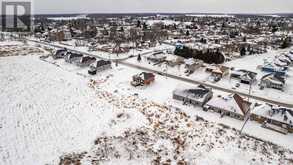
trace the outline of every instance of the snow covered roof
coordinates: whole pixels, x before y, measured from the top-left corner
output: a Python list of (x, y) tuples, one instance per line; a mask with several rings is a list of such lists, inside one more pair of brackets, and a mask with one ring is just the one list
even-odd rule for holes
[(168, 56), (167, 55), (162, 53), (160, 54), (152, 54), (146, 57), (149, 59), (164, 59)]
[(177, 87), (173, 92), (173, 94), (179, 95), (179, 96), (188, 98), (194, 100), (198, 100), (196, 101), (202, 102), (204, 101), (207, 95), (207, 94), (211, 92), (211, 89), (201, 85), (197, 86), (198, 87), (183, 85), (181, 84), (177, 86)]
[[(291, 109), (284, 108), (280, 107), (273, 107), (267, 104), (263, 104), (259, 106), (258, 106), (253, 109), (251, 113), (260, 116), (264, 117), (268, 119), (270, 119), (281, 122), (282, 123), (288, 124), (293, 126), (293, 110)], [(284, 120), (284, 116), (287, 116), (288, 119), (286, 120)], [(284, 110), (284, 113), (281, 112)], [(291, 120), (291, 124), (290, 122)]]
[(229, 95), (224, 97), (220, 97), (211, 99), (206, 105), (209, 106), (224, 110), (239, 114), (244, 116), (247, 112), (249, 109), (250, 103), (247, 102), (241, 97), (237, 94), (231, 94)]
[(230, 67), (228, 67), (221, 65), (218, 65), (214, 66), (210, 66), (210, 70), (211, 68), (213, 73), (218, 73), (222, 74), (230, 69), (228, 68)]
[(269, 80), (274, 83), (277, 84), (285, 84), (285, 78), (284, 78), (273, 73), (269, 73), (271, 74), (268, 74), (264, 76), (263, 76), (261, 80)]
[(195, 64), (195, 60), (192, 58), (188, 58), (190, 59), (186, 59), (184, 60), (185, 64), (190, 65), (191, 65)]

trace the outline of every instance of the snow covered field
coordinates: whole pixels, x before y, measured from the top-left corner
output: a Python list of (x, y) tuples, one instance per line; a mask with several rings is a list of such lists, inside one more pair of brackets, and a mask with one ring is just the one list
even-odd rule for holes
[(0, 164), (9, 164), (13, 165), (22, 164), (42, 164), (56, 162), (59, 156), (66, 152), (85, 150), (91, 145), (98, 134), (104, 131), (105, 125), (111, 118), (115, 114), (110, 104), (104, 104), (96, 101), (95, 93), (87, 87), (87, 80), (80, 76), (61, 69), (53, 65), (44, 62), (33, 56), (27, 56), (25, 57), (20, 56), (16, 57), (10, 57), (0, 58), (0, 105), (1, 103), (0, 112), (1, 125), (0, 138)]
[[(89, 164), (98, 160), (103, 164), (149, 164), (153, 162), (170, 163), (215, 164), (293, 164), (292, 146), (290, 143), (291, 135), (285, 136), (260, 128), (256, 128), (254, 124), (250, 124), (248, 128), (257, 130), (252, 132), (246, 131), (251, 135), (276, 143), (282, 147), (264, 141), (260, 141), (248, 136), (240, 136), (238, 131), (215, 123), (201, 120), (198, 116), (205, 117), (210, 121), (221, 120), (215, 115), (206, 113), (198, 109), (177, 104), (171, 98), (173, 89), (182, 82), (157, 75), (155, 83), (147, 87), (135, 88), (130, 85), (131, 76), (142, 71), (120, 65), (93, 76), (87, 75), (87, 68), (82, 68), (66, 63), (62, 60), (54, 60), (49, 57), (46, 61), (40, 60), (38, 56), (15, 56), (11, 57), (0, 57), (0, 164), (16, 165), (21, 164), (58, 164), (60, 155), (64, 164), (71, 161)], [(218, 122), (233, 125), (238, 128), (242, 123), (228, 118)], [(95, 85), (88, 85), (90, 78), (96, 81)], [(169, 107), (171, 105), (181, 109)]]

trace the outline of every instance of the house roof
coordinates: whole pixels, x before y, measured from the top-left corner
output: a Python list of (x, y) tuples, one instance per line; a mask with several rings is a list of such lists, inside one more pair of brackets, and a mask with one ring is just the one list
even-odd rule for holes
[(197, 87), (181, 85), (177, 85), (179, 86), (173, 91), (174, 94), (179, 95), (183, 97), (184, 97), (195, 100), (202, 102), (203, 102), (208, 93), (211, 92), (211, 89), (206, 87), (202, 85), (197, 86)]
[(267, 79), (275, 83), (280, 83), (285, 84), (285, 78), (274, 73), (269, 73), (271, 74), (268, 74), (264, 76), (263, 76), (261, 80), (263, 80)]
[(190, 65), (192, 65), (196, 63), (195, 59), (191, 58), (187, 59), (184, 60), (185, 64)]
[(234, 74), (245, 75), (247, 75), (252, 78), (256, 77), (257, 73), (250, 71), (242, 69), (238, 69), (231, 72)]
[(102, 60), (98, 60), (95, 64), (97, 65), (94, 67), (99, 67), (107, 65), (111, 65), (111, 61)]
[(236, 113), (244, 116), (248, 111), (251, 103), (249, 103), (242, 98), (242, 97), (237, 94), (231, 94), (225, 97), (218, 98), (214, 98), (207, 103), (207, 105), (213, 107)]
[(223, 71), (219, 68), (215, 68), (217, 69), (212, 70), (212, 73), (216, 73), (223, 74)]
[[(293, 110), (291, 109), (284, 108), (280, 107), (273, 107), (267, 104), (263, 104), (259, 106), (258, 106), (253, 109), (251, 113), (256, 115), (264, 117), (268, 119), (270, 119), (281, 122), (281, 123), (290, 124), (290, 120), (293, 127)], [(275, 111), (274, 115), (272, 112), (272, 109), (279, 109), (279, 111)], [(288, 119), (286, 122), (284, 119), (285, 114), (288, 118)], [(284, 114), (281, 113), (282, 109), (286, 110), (285, 111)]]
[(83, 56), (80, 61), (82, 63), (95, 60), (97, 59), (95, 57), (87, 56)]

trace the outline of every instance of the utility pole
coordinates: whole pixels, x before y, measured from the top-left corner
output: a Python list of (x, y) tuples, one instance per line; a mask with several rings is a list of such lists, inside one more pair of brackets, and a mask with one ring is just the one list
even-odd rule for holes
[(166, 62), (165, 65), (165, 69), (164, 67), (163, 71), (165, 74), (165, 78), (167, 79), (168, 66)]
[(248, 104), (249, 104), (247, 113), (245, 114), (244, 123), (241, 129), (240, 130), (240, 134), (242, 134), (244, 128), (250, 118), (250, 114), (251, 110), (250, 100), (252, 88), (252, 80), (250, 80), (249, 93), (248, 100)]

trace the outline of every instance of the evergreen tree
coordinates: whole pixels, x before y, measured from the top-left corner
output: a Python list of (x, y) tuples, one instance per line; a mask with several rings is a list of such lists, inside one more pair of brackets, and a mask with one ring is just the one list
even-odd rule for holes
[(283, 40), (281, 44), (281, 48), (284, 49), (290, 47), (290, 40), (292, 40), (288, 37), (287, 37), (284, 39)]
[(189, 36), (190, 34), (189, 30), (186, 31), (186, 36)]
[(122, 32), (124, 32), (124, 30), (123, 26), (121, 26), (119, 31)]
[(140, 62), (141, 60), (141, 55), (139, 54), (137, 58), (137, 61)]
[(186, 46), (182, 46), (184, 47), (182, 48), (177, 47), (175, 50), (174, 54), (185, 58), (193, 58), (202, 60), (207, 63), (212, 64), (212, 63), (219, 64), (223, 63), (225, 59), (224, 55), (218, 50), (214, 52), (209, 50), (207, 52), (203, 52), (199, 50), (195, 50), (187, 47)]
[(137, 22), (137, 27), (140, 28), (141, 26), (141, 21), (139, 19)]
[(242, 56), (246, 55), (246, 48), (244, 47), (242, 47), (240, 51), (240, 56)]
[(143, 30), (147, 30), (148, 27), (146, 23), (144, 21), (143, 26)]
[(278, 31), (278, 27), (274, 25), (272, 28), (272, 33), (274, 33)]

